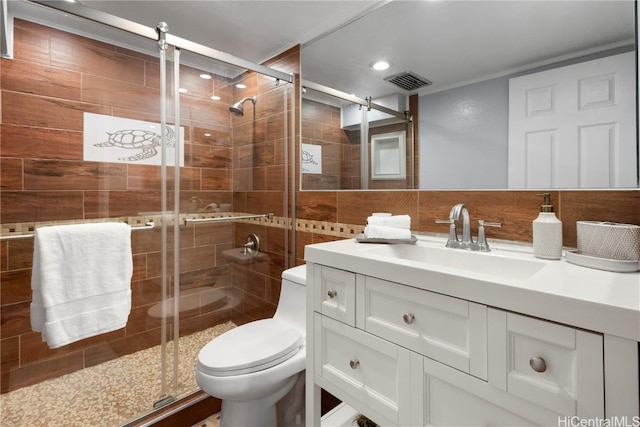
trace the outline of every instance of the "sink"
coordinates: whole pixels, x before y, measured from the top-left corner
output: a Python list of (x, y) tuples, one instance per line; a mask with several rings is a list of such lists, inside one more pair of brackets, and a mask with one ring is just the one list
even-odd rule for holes
[(544, 262), (500, 254), (496, 254), (492, 252), (474, 252), (442, 247), (427, 246), (419, 243), (414, 245), (405, 244), (385, 245), (377, 245), (360, 250), (361, 255), (397, 263), (409, 264), (417, 267), (453, 269), (459, 275), (464, 273), (489, 275), (509, 281), (524, 281), (539, 271), (545, 266)]

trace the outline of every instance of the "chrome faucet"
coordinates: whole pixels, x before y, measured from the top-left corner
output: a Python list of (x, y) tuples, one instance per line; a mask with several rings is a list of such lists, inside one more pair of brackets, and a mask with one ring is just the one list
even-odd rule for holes
[[(502, 223), (497, 223), (487, 222), (483, 220), (479, 220), (478, 237), (475, 243), (471, 235), (470, 216), (468, 210), (464, 204), (460, 203), (453, 206), (450, 212), (448, 220), (437, 219), (435, 223), (449, 223), (449, 236), (446, 245), (446, 247), (486, 252), (491, 251), (486, 240), (485, 230), (485, 226), (494, 227), (501, 227)], [(462, 240), (459, 240), (455, 222), (459, 220), (462, 214), (463, 227), (462, 234)]]
[[(452, 226), (450, 230), (450, 238), (446, 246), (449, 247), (467, 247), (473, 243), (471, 236), (470, 223), (470, 218), (468, 210), (465, 205), (460, 203), (453, 206), (449, 215), (449, 219)], [(462, 214), (463, 220), (463, 226), (462, 241), (459, 241), (454, 222), (460, 219), (460, 214)], [(453, 242), (451, 240), (453, 236)]]

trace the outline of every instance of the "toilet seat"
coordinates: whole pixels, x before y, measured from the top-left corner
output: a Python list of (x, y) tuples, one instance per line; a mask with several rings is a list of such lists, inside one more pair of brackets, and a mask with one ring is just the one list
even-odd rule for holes
[(214, 376), (230, 376), (251, 373), (272, 367), (288, 359), (298, 352), (304, 341), (300, 331), (288, 324), (275, 318), (270, 318), (252, 322), (233, 329), (215, 338), (202, 348), (198, 356), (197, 367), (201, 372)]

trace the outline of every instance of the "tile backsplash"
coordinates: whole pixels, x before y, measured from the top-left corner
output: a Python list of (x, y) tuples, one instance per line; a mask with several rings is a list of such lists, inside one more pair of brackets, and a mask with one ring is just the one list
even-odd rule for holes
[[(477, 220), (503, 223), (501, 228), (492, 228), (487, 231), (487, 238), (532, 243), (532, 222), (538, 215), (541, 202), (540, 190), (522, 191), (430, 191), (402, 190), (397, 191), (376, 191), (302, 192), (297, 193), (296, 215), (298, 220), (311, 220), (324, 226), (318, 227), (298, 227), (298, 260), (302, 263), (303, 255), (302, 248), (304, 244), (313, 243), (340, 238), (330, 230), (338, 228), (356, 229), (365, 225), (367, 217), (373, 212), (389, 212), (393, 214), (409, 214), (412, 219), (412, 231), (448, 234), (447, 224), (436, 224), (435, 219), (446, 219), (452, 206), (463, 202), (469, 209), (474, 237), (477, 232)], [(563, 190), (550, 192), (558, 216), (563, 222), (563, 246), (576, 248), (576, 220), (602, 220), (625, 223), (640, 224), (640, 190)]]

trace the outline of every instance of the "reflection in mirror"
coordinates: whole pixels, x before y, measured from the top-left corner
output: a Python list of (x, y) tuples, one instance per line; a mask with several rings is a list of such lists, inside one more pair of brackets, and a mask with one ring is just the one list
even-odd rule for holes
[[(361, 105), (308, 87), (303, 87), (301, 104), (302, 135), (301, 156), (301, 189), (306, 190), (397, 189), (413, 188), (414, 153), (413, 146), (414, 142), (412, 122), (400, 119), (374, 109), (369, 110)], [(393, 96), (376, 101), (379, 105), (400, 112), (406, 111), (406, 96)]]
[[(638, 186), (638, 161), (636, 79), (634, 1), (513, 1), (446, 1), (442, 2), (389, 2), (356, 21), (304, 46), (302, 50), (302, 78), (346, 92), (378, 99), (394, 95), (417, 96), (419, 113), (413, 117), (419, 136), (416, 145), (419, 161), (415, 175), (419, 189), (600, 188), (633, 188)], [(390, 83), (387, 78), (408, 70), (430, 82), (425, 86), (406, 89)], [(382, 73), (368, 68), (375, 59), (386, 59), (392, 66)], [(381, 27), (385, 31), (370, 31)]]

